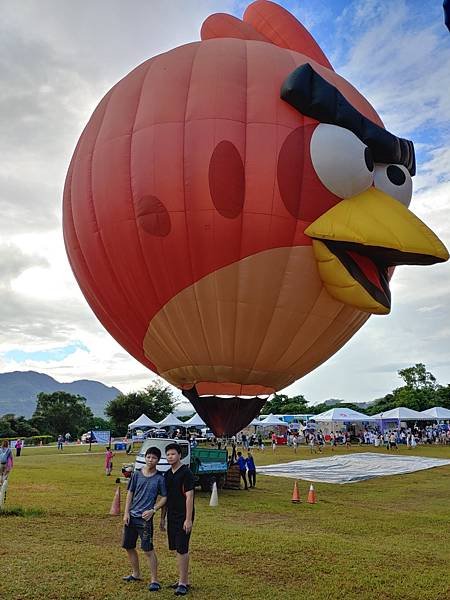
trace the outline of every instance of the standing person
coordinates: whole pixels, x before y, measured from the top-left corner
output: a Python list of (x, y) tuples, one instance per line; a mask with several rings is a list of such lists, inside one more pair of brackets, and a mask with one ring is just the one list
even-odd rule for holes
[(0, 450), (0, 487), (7, 478), (10, 470), (12, 469), (13, 461), (12, 453), (7, 440), (3, 440)]
[(64, 439), (62, 435), (60, 434), (57, 439), (57, 446), (58, 450), (63, 450)]
[(167, 529), (169, 549), (176, 551), (178, 574), (178, 582), (172, 586), (175, 590), (175, 595), (186, 595), (189, 590), (189, 579), (188, 575), (189, 565), (189, 545), (195, 512), (194, 507), (194, 490), (195, 484), (194, 475), (187, 465), (181, 464), (181, 446), (176, 443), (170, 443), (165, 447), (167, 462), (171, 468), (165, 473), (165, 478), (167, 493), (167, 503), (161, 514), (161, 531), (166, 529), (165, 517), (167, 513)]
[(272, 446), (272, 451), (275, 452), (277, 444), (277, 438), (275, 433), (273, 432), (271, 436)]
[(19, 457), (21, 455), (21, 451), (23, 444), (22, 440), (20, 439), (18, 439), (15, 444), (16, 456), (17, 457)]
[(260, 432), (258, 435), (258, 448), (263, 451), (265, 447), (264, 448), (264, 443), (262, 434)]
[(254, 459), (249, 449), (246, 461), (248, 474), (249, 487), (251, 488), (256, 486), (256, 468), (255, 464)]
[(394, 431), (392, 431), (389, 437), (389, 445), (388, 449), (393, 449), (394, 447), (397, 451), (398, 449), (396, 438), (396, 435)]
[(110, 476), (113, 468), (113, 460), (114, 454), (109, 446), (106, 448), (105, 459), (105, 471), (107, 476)]
[(240, 476), (244, 482), (245, 490), (248, 490), (247, 477), (246, 478), (247, 466), (246, 459), (243, 457), (241, 452), (237, 452), (237, 463), (239, 467), (240, 475)]
[(164, 476), (155, 469), (161, 457), (161, 451), (156, 447), (149, 447), (145, 454), (145, 466), (134, 472), (129, 482), (123, 519), (124, 523), (122, 546), (127, 552), (132, 571), (130, 575), (123, 577), (123, 580), (130, 583), (141, 580), (139, 558), (136, 549), (136, 543), (139, 535), (141, 542), (141, 548), (147, 558), (151, 576), (151, 581), (148, 586), (149, 591), (159, 591), (161, 587), (157, 575), (158, 563), (153, 544), (153, 518), (156, 512), (166, 504), (167, 495)]

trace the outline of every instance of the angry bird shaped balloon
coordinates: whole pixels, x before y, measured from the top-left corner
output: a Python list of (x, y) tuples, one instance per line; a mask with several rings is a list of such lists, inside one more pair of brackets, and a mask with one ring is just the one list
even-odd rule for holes
[(212, 14), (202, 26), (201, 39), (147, 60), (116, 84), (98, 105), (81, 136), (72, 158), (65, 185), (63, 214), (65, 242), (71, 266), (88, 303), (107, 330), (131, 355), (183, 392), (216, 434), (235, 433), (259, 412), (268, 394), (281, 390), (321, 364), (345, 344), (373, 313), (388, 314), (391, 304), (389, 281), (394, 266), (405, 264), (427, 265), (448, 260), (448, 251), (432, 231), (409, 211), (415, 163), (413, 143), (388, 132), (374, 109), (359, 92), (335, 72), (315, 40), (291, 14), (275, 3), (259, 0), (249, 5), (241, 20), (226, 14)]

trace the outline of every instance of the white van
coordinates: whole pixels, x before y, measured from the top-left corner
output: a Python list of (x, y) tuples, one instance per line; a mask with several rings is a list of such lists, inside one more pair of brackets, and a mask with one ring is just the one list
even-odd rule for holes
[(166, 459), (165, 450), (167, 445), (174, 442), (180, 445), (182, 451), (181, 458), (181, 463), (190, 466), (190, 445), (188, 441), (184, 440), (180, 440), (156, 438), (149, 438), (143, 442), (142, 446), (136, 458), (135, 465), (134, 464), (135, 469), (141, 469), (145, 464), (145, 453), (149, 447), (158, 447), (161, 451), (161, 458), (157, 466), (157, 470), (163, 472), (168, 470), (169, 466)]

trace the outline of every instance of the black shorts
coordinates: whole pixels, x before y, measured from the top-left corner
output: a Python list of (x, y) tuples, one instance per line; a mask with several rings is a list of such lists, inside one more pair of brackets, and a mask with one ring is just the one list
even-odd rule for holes
[(183, 528), (185, 518), (172, 518), (168, 517), (167, 527), (168, 539), (169, 550), (174, 550), (181, 554), (186, 554), (189, 550), (190, 533), (187, 535)]
[(145, 552), (153, 551), (153, 518), (148, 521), (146, 521), (142, 518), (130, 516), (130, 520), (128, 525), (124, 525), (122, 545), (123, 549), (135, 549), (138, 537), (140, 537), (141, 543), (141, 549)]

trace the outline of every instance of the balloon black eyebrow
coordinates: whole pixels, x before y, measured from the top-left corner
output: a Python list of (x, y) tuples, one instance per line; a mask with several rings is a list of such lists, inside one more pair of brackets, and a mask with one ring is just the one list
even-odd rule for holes
[(280, 97), (303, 114), (324, 123), (333, 124), (350, 130), (371, 150), (374, 161), (378, 163), (389, 164), (389, 163), (400, 164), (406, 167), (412, 176), (416, 173), (415, 155), (413, 142), (394, 135), (365, 117), (348, 102), (340, 91), (317, 73), (310, 64), (306, 63), (293, 71), (286, 79), (281, 88)]

